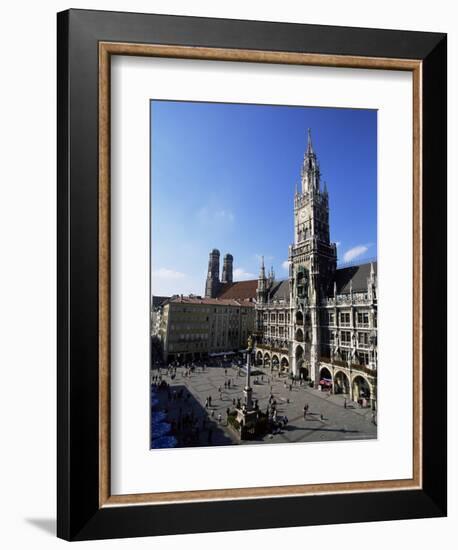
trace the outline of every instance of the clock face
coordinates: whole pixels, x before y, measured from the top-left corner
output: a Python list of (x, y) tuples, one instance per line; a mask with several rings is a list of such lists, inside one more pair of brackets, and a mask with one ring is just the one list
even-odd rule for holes
[(301, 210), (299, 214), (299, 217), (300, 221), (304, 221), (306, 217), (306, 212), (305, 210)]

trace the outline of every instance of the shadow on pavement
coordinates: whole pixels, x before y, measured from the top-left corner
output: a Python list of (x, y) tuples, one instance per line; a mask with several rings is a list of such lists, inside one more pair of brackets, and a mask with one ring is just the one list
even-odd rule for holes
[[(218, 413), (214, 411), (214, 417), (210, 416), (216, 407), (205, 408), (188, 390), (185, 385), (173, 385), (167, 389), (163, 388), (158, 390), (157, 395), (160, 403), (151, 410), (156, 411), (164, 411), (167, 415), (167, 422), (172, 424), (172, 433), (177, 439), (179, 448), (188, 447), (194, 447), (228, 445), (235, 445), (234, 441), (225, 433), (218, 421)], [(222, 417), (221, 424), (226, 421), (225, 413)]]

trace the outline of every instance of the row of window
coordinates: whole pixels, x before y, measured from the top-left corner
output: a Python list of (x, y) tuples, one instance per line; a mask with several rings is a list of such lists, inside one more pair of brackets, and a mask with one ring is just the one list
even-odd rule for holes
[[(369, 332), (357, 332), (357, 343), (359, 347), (369, 347), (370, 341)], [(352, 342), (351, 331), (340, 331), (340, 341), (341, 345), (351, 346)], [(333, 332), (329, 332), (325, 337), (327, 336), (330, 343), (334, 343), (337, 335)]]
[[(278, 323), (284, 323), (286, 318), (286, 323), (290, 323), (290, 313), (287, 313), (286, 317), (284, 313), (270, 313), (270, 322), (272, 323), (276, 323), (277, 321), (277, 315), (278, 317)], [(264, 312), (263, 316), (263, 320), (266, 325), (269, 321), (269, 313)]]
[[(364, 327), (369, 327), (369, 312), (364, 311), (362, 312), (356, 312), (356, 320), (357, 326)], [(340, 312), (339, 315), (340, 326), (351, 326), (351, 316), (350, 312)], [(327, 312), (327, 323), (330, 325), (335, 325), (335, 321), (336, 317), (334, 312)], [(374, 314), (374, 326), (376, 326), (376, 317)]]
[[(370, 356), (369, 352), (362, 351), (358, 351), (355, 356), (356, 362), (357, 364), (365, 366), (369, 365), (370, 360)], [(345, 350), (341, 350), (340, 355), (342, 361), (349, 361), (351, 358), (350, 352)]]

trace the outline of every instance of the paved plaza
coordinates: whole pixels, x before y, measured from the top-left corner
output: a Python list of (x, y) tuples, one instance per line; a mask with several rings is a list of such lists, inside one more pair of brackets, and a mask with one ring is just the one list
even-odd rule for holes
[[(277, 372), (271, 373), (269, 369), (257, 367), (251, 370), (262, 374), (252, 376), (253, 400), (258, 400), (260, 411), (266, 411), (271, 393), (277, 404), (278, 417), (288, 417), (288, 422), (286, 426), (253, 441), (240, 441), (227, 425), (227, 410), (234, 410), (234, 404), (239, 398), (243, 404), (243, 390), (246, 379), (246, 372), (236, 367), (207, 365), (205, 369), (198, 365), (192, 372), (182, 366), (177, 368), (174, 378), (166, 368), (152, 370), (152, 381), (162, 380), (168, 384), (168, 388), (158, 392), (159, 403), (155, 409), (167, 411), (168, 421), (173, 423), (175, 434), (178, 440), (178, 446), (195, 446), (270, 443), (306, 442), (372, 439), (377, 438), (377, 428), (375, 424), (373, 411), (369, 408), (361, 408), (343, 395), (333, 395), (291, 381), (286, 375), (280, 376)], [(304, 419), (304, 407), (308, 403), (308, 412)], [(211, 406), (207, 401), (211, 397)], [(226, 387), (230, 380), (230, 388)]]

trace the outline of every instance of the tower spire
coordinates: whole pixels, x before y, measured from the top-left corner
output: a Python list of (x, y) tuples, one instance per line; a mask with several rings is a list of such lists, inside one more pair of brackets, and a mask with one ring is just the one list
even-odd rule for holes
[(308, 154), (312, 154), (313, 152), (313, 148), (311, 132), (311, 128), (308, 128), (308, 135), (307, 152)]
[(320, 172), (317, 157), (313, 147), (311, 132), (311, 128), (308, 128), (307, 147), (305, 151), (301, 173), (302, 185), (302, 193), (318, 191), (320, 190)]
[(264, 260), (264, 256), (261, 256), (261, 264), (260, 269), (259, 278), (265, 278), (265, 271)]
[(261, 263), (260, 270), (258, 278), (257, 293), (257, 299), (258, 303), (265, 303), (266, 299), (267, 284), (267, 280), (265, 272), (264, 259), (264, 255), (261, 258)]

